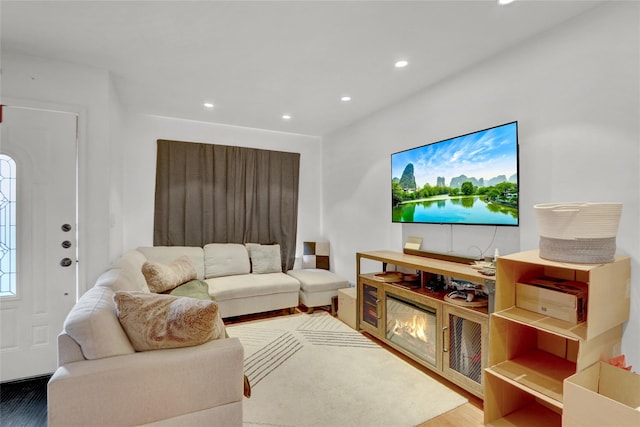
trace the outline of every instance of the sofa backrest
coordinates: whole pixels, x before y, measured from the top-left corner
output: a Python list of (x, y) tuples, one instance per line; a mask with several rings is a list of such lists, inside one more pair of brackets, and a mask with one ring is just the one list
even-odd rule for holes
[(123, 275), (122, 280), (127, 282), (118, 283), (114, 289), (115, 290), (124, 290), (141, 291), (150, 292), (145, 278), (142, 272), (142, 266), (147, 259), (143, 253), (137, 250), (128, 250), (112, 264), (112, 268), (117, 268), (123, 270)]
[(221, 277), (225, 276), (247, 274), (251, 273), (251, 266), (248, 251), (245, 245), (230, 243), (211, 243), (204, 246), (205, 278)]
[[(118, 282), (122, 280), (122, 270), (113, 268), (103, 273), (98, 279), (95, 286), (83, 294), (67, 316), (64, 323), (64, 332), (72, 338), (80, 346), (85, 359), (96, 359), (118, 355), (133, 353), (134, 350), (128, 338), (117, 317), (116, 308), (113, 298)], [(59, 347), (59, 360), (65, 350)]]

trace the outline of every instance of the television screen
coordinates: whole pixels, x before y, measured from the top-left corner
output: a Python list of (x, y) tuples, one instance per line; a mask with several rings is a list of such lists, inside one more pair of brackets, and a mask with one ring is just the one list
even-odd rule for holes
[(517, 121), (490, 128), (396, 153), (391, 155), (392, 177), (392, 222), (413, 223), (495, 225), (517, 226), (519, 222), (518, 205), (518, 150)]

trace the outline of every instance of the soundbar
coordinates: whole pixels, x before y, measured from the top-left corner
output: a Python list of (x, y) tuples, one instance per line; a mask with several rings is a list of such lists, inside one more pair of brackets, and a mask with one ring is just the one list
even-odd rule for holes
[(419, 256), (448, 261), (465, 264), (473, 264), (477, 261), (481, 260), (481, 258), (476, 258), (460, 255), (449, 253), (433, 252), (418, 250), (404, 248), (403, 252), (406, 254)]

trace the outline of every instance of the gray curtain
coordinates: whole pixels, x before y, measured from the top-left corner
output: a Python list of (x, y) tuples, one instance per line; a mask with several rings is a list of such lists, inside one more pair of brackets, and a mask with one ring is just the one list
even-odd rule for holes
[(154, 246), (203, 246), (208, 243), (280, 243), (284, 271), (293, 268), (295, 257), (300, 154), (229, 146), (162, 140), (158, 140), (156, 178), (154, 225)]

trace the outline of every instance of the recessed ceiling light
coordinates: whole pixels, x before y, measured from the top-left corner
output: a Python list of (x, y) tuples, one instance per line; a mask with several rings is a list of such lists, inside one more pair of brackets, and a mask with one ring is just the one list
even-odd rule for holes
[(406, 60), (400, 60), (396, 62), (395, 65), (396, 68), (403, 68), (407, 66), (408, 65), (408, 61)]
[(498, 5), (507, 5), (515, 1), (516, 0), (497, 0)]
[(344, 96), (343, 96), (339, 99), (343, 102), (347, 102), (351, 101), (352, 98), (350, 96), (346, 95)]
[(205, 108), (212, 109), (214, 106), (214, 104), (210, 102), (206, 102), (203, 104)]
[(291, 115), (287, 114), (283, 114), (282, 117), (282, 119), (286, 120), (290, 120), (292, 117)]

